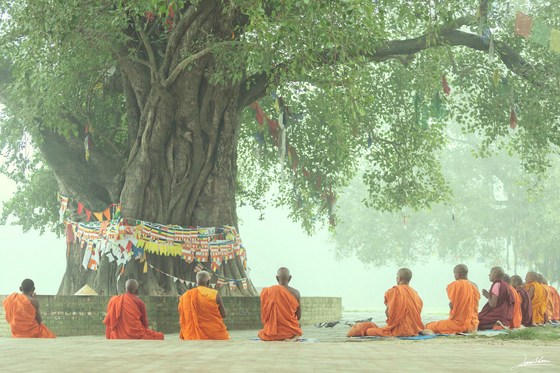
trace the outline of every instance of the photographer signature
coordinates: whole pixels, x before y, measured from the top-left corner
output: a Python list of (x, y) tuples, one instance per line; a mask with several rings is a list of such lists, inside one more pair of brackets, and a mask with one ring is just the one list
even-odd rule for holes
[(527, 360), (527, 356), (525, 354), (524, 356), (525, 358), (523, 362), (517, 365), (512, 367), (510, 370), (512, 370), (517, 369), (522, 367), (543, 366), (549, 366), (554, 365), (549, 360), (545, 360), (543, 356), (538, 357), (533, 360)]

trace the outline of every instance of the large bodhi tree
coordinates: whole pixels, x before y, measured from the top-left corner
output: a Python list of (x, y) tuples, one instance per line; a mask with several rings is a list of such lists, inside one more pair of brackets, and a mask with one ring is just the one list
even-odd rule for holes
[[(123, 217), (184, 226), (237, 226), (236, 205), (248, 202), (259, 208), (270, 202), (290, 206), (290, 215), (309, 231), (328, 217), (334, 225), (333, 196), (355, 174), (361, 159), (366, 159), (365, 179), (369, 192), (366, 204), (382, 210), (421, 209), (451, 197), (434, 154), (444, 146), (445, 121), (453, 117), (468, 131), (486, 136), (480, 151), (483, 155), (502, 145), (519, 151), (525, 168), (541, 172), (547, 167), (547, 156), (557, 145), (559, 55), (512, 35), (514, 12), (511, 7), (486, 1), (271, 1), (235, 0), (209, 1), (113, 0), (21, 1), (1, 0), (1, 101), (5, 106), (1, 138), (6, 160), (3, 171), (18, 182), (19, 192), (4, 208), (4, 221), (11, 214), (24, 229), (56, 227), (55, 189), (100, 211), (112, 202), (121, 201)], [(69, 250), (67, 270), (58, 293), (69, 294), (87, 282), (107, 294), (115, 291), (114, 265), (104, 261), (97, 272), (80, 269), (80, 250)], [(247, 106), (259, 99), (267, 114), (276, 116), (269, 93), (282, 98), (290, 147), (278, 168), (277, 152)], [(145, 275), (134, 261), (126, 266), (127, 275), (142, 279), (142, 292), (152, 294), (176, 294), (182, 285), (149, 270)], [(192, 267), (179, 258), (151, 256), (150, 261), (171, 275), (192, 280)], [(550, 2), (532, 5), (525, 10), (558, 26), (558, 7)], [(220, 273), (237, 279), (246, 275), (240, 261), (221, 266)], [(508, 123), (512, 107), (521, 113), (516, 134), (508, 138)], [(444, 75), (453, 89), (449, 98), (439, 93)], [(86, 131), (93, 139), (89, 160), (83, 156)], [(25, 151), (29, 135), (40, 155)], [(432, 108), (449, 110), (448, 115), (432, 115)], [(234, 294), (256, 294), (252, 286)], [(280, 185), (272, 198), (268, 192), (271, 185)], [(488, 30), (494, 31), (490, 44)]]

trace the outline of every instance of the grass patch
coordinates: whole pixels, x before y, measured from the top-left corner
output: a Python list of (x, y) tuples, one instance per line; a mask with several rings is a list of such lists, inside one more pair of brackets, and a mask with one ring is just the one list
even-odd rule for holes
[(546, 327), (533, 327), (514, 330), (509, 331), (505, 334), (500, 335), (495, 337), (495, 338), (503, 340), (535, 340), (560, 341), (560, 327)]

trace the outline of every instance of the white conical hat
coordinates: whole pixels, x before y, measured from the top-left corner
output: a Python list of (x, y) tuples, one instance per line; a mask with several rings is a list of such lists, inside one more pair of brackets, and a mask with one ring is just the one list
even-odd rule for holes
[(89, 296), (94, 295), (98, 295), (96, 291), (93, 289), (87, 284), (85, 284), (82, 288), (75, 293), (75, 295)]

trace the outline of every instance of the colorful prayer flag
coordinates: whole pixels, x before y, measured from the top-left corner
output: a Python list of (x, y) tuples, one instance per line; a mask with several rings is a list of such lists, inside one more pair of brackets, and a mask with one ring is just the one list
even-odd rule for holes
[(533, 24), (533, 20), (531, 16), (526, 15), (519, 11), (516, 15), (514, 34), (522, 37), (529, 38), (532, 30)]
[(529, 39), (530, 41), (548, 48), (551, 35), (551, 27), (539, 21), (534, 20), (532, 30)]
[(103, 215), (107, 220), (111, 220), (111, 213), (110, 208), (108, 208), (103, 211)]
[(101, 212), (93, 212), (94, 215), (98, 221), (103, 221), (103, 213)]
[(556, 29), (552, 29), (551, 31), (550, 42), (550, 49), (553, 51), (560, 52), (560, 30)]

